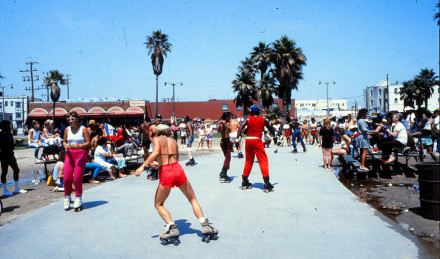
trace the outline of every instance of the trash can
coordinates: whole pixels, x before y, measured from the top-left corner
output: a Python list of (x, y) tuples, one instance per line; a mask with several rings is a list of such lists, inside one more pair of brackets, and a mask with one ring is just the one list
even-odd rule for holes
[(426, 162), (415, 165), (417, 166), (419, 177), (420, 205), (421, 216), (427, 219), (436, 220), (440, 220), (440, 171), (439, 173), (440, 166), (439, 162)]

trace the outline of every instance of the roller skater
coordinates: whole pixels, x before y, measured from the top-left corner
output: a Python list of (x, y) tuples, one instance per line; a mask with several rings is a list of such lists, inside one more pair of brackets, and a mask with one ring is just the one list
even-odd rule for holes
[(82, 202), (82, 197), (76, 197), (76, 198), (74, 202), (74, 210), (75, 212), (79, 212), (84, 209)]
[(148, 179), (153, 181), (157, 180), (159, 176), (158, 175), (158, 170), (160, 169), (156, 168), (152, 168), (151, 167), (150, 172), (147, 176)]
[(229, 132), (231, 143), (233, 143), (231, 150), (232, 153), (233, 151), (233, 150), (234, 145), (237, 150), (238, 154), (238, 158), (242, 158), (244, 157), (241, 151), (241, 143), (237, 135), (238, 130), (240, 126), (240, 124), (237, 120), (237, 116), (230, 113), (229, 114), (233, 117), (229, 118), (228, 122), (230, 130), (230, 134)]
[[(174, 238), (178, 240), (179, 233), (177, 226), (173, 221), (169, 212), (164, 206), (166, 200), (170, 193), (172, 188), (178, 187), (186, 197), (192, 206), (194, 214), (202, 225), (202, 233), (209, 235), (209, 239), (215, 239), (211, 234), (217, 235), (219, 230), (215, 229), (210, 231), (206, 228), (211, 227), (208, 221), (205, 217), (193, 191), (191, 184), (187, 179), (183, 169), (178, 162), (179, 156), (179, 152), (177, 142), (173, 139), (169, 137), (171, 133), (168, 125), (161, 124), (157, 126), (158, 133), (153, 139), (154, 150), (147, 159), (136, 171), (135, 175), (140, 176), (146, 166), (159, 167), (159, 185), (156, 192), (155, 199), (155, 207), (160, 215), (167, 225), (167, 228), (164, 234), (160, 236), (160, 240), (167, 243)], [(208, 230), (203, 230), (204, 227)]]
[(159, 237), (162, 242), (161, 243), (162, 245), (166, 245), (170, 243), (172, 243), (176, 246), (179, 245), (180, 242), (179, 237), (180, 234), (178, 228), (176, 224), (170, 224), (172, 225), (167, 225), (165, 232), (161, 234), (160, 235)]
[(254, 162), (255, 155), (256, 155), (259, 163), (265, 185), (269, 184), (269, 174), (268, 161), (264, 146), (262, 139), (262, 133), (265, 127), (269, 130), (272, 135), (275, 135), (274, 129), (270, 125), (267, 120), (259, 116), (260, 112), (258, 106), (254, 105), (250, 107), (250, 115), (248, 119), (243, 123), (238, 132), (238, 136), (241, 137), (241, 134), (247, 125), (247, 135), (245, 145), (246, 158), (245, 165), (243, 172), (243, 182), (242, 186), (249, 186), (247, 179), (252, 169)]
[(210, 225), (212, 224), (208, 222), (210, 221), (206, 218), (204, 222), (201, 223), (202, 228), (202, 232), (203, 236), (202, 241), (203, 242), (209, 243), (211, 239), (212, 240), (217, 240), (218, 238), (217, 233), (218, 235), (218, 230)]
[(187, 150), (189, 158), (189, 161), (184, 165), (188, 166), (193, 166), (196, 164), (191, 151), (192, 144), (194, 140), (194, 126), (189, 116), (185, 116), (184, 120), (186, 125), (187, 137), (188, 135), (187, 142)]
[(219, 122), (219, 133), (220, 131), (222, 137), (220, 142), (220, 146), (223, 152), (225, 158), (224, 161), (222, 169), (220, 174), (219, 177), (221, 183), (229, 183), (231, 179), (227, 176), (227, 170), (229, 169), (231, 157), (231, 148), (232, 144), (230, 138), (230, 131), (231, 131), (229, 123), (231, 118), (232, 118), (232, 114), (229, 112), (224, 112), (222, 115), (221, 119)]
[(243, 181), (242, 182), (242, 186), (239, 187), (243, 190), (250, 189), (252, 188), (252, 183), (249, 182), (248, 177), (244, 176), (242, 176)]

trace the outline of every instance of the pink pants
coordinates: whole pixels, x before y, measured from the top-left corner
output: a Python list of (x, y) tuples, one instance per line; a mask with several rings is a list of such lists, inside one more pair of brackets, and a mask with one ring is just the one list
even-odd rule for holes
[(72, 192), (72, 182), (74, 183), (75, 189), (75, 193), (76, 197), (82, 197), (82, 187), (83, 177), (85, 172), (85, 168), (87, 160), (87, 151), (84, 149), (68, 149), (65, 157), (64, 168), (64, 192), (66, 196), (70, 196)]
[(249, 176), (253, 166), (254, 162), (255, 155), (257, 156), (258, 162), (260, 166), (261, 172), (263, 177), (269, 177), (268, 159), (264, 147), (264, 145), (261, 139), (246, 139), (245, 144), (246, 159), (244, 168), (243, 172), (243, 176), (249, 177), (247, 176)]

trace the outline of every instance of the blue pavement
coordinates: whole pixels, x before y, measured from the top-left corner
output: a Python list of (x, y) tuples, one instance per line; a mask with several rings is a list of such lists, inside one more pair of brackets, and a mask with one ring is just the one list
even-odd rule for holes
[(164, 229), (164, 223), (157, 213), (153, 205), (154, 196), (158, 182), (147, 181), (145, 173), (137, 178), (133, 175), (87, 190), (84, 195), (85, 210), (78, 213), (63, 210), (62, 200), (39, 210), (27, 216), (0, 227), (0, 258), (155, 258), (162, 256), (169, 258), (270, 258), (414, 258), (423, 255), (416, 240), (402, 231), (400, 227), (361, 201), (341, 184), (330, 170), (321, 167), (322, 153), (319, 148), (308, 146), (310, 150), (306, 153), (291, 154), (289, 148), (281, 148), (276, 155), (272, 149), (267, 149), (271, 179), (276, 191), (264, 194), (262, 177), (256, 162), (249, 179), (254, 184), (251, 190), (239, 190), (244, 159), (232, 158), (229, 174), (234, 180), (228, 184), (219, 184), (218, 177), (223, 161), (222, 153), (197, 158), (198, 165), (184, 168), (205, 214), (219, 231), (219, 240), (208, 243), (201, 243), (200, 224), (193, 214), (190, 205), (178, 189), (172, 191), (165, 205), (169, 210), (181, 233), (181, 244), (176, 247), (172, 245), (161, 246), (158, 236)]

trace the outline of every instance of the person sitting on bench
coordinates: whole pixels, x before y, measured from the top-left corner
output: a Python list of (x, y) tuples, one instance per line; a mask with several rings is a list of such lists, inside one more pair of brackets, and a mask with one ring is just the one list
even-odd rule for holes
[(386, 129), (387, 133), (394, 137), (394, 140), (385, 142), (382, 147), (383, 148), (382, 153), (382, 161), (385, 163), (391, 163), (395, 162), (396, 158), (390, 154), (394, 148), (402, 148), (406, 147), (407, 143), (408, 136), (407, 131), (405, 127), (402, 123), (401, 120), (403, 117), (403, 115), (399, 113), (400, 114), (394, 114), (393, 117), (393, 122), (395, 125), (392, 132), (388, 129)]

